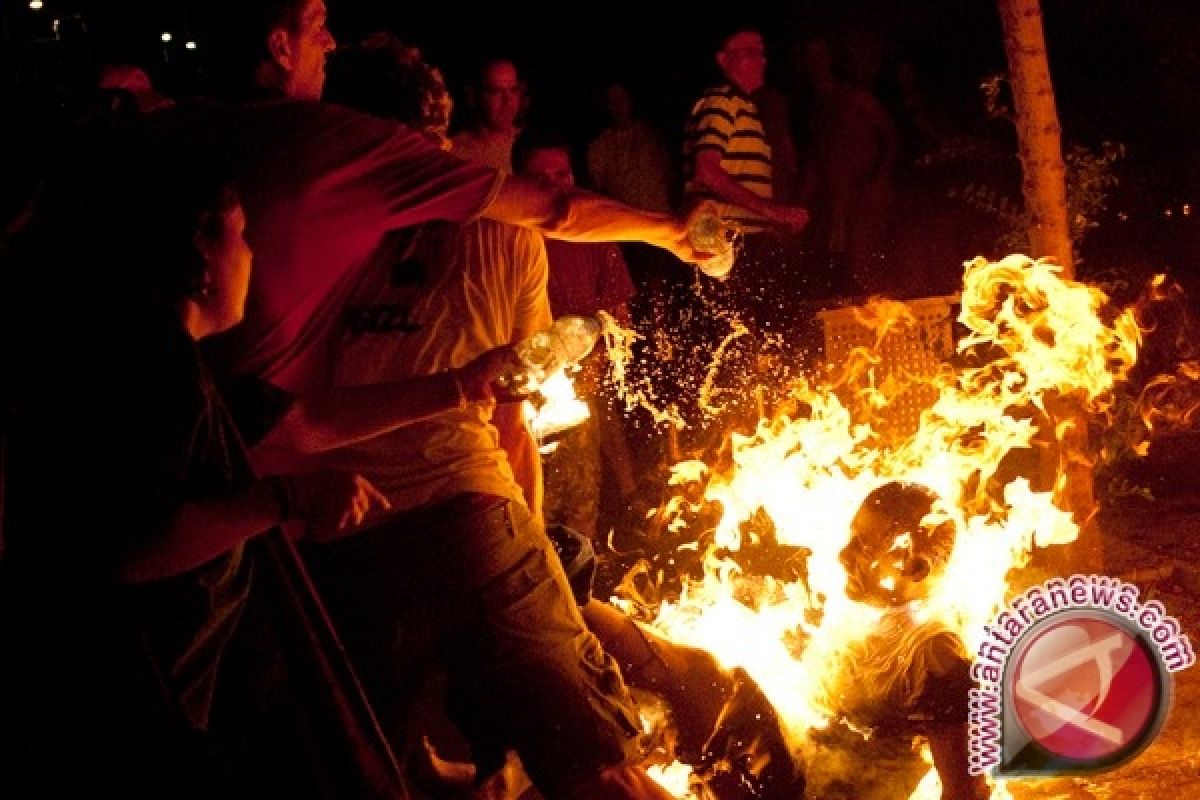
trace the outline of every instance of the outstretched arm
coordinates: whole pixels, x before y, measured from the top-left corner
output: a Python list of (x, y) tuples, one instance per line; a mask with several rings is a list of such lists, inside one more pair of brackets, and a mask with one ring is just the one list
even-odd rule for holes
[(506, 176), (494, 200), (483, 212), (484, 216), (495, 220), (537, 229), (550, 238), (587, 242), (644, 242), (668, 250), (681, 260), (703, 268), (712, 256), (693, 249), (687, 238), (687, 219), (675, 215), (640, 210), (599, 194), (572, 187), (549, 187), (521, 176)]

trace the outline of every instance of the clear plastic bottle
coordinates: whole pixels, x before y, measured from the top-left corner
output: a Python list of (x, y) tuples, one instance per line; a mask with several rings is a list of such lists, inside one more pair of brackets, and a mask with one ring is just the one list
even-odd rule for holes
[(548, 377), (559, 370), (582, 361), (593, 349), (599, 337), (601, 328), (597, 320), (590, 317), (569, 315), (558, 318), (549, 329), (537, 332), (518, 343), (514, 348), (515, 359), (496, 378), (496, 385), (509, 394), (524, 395), (534, 393)]
[(699, 266), (702, 271), (711, 277), (720, 279), (726, 277), (733, 268), (735, 256), (732, 240), (733, 227), (722, 218), (715, 208), (704, 208), (690, 220), (687, 231), (689, 241), (696, 250), (714, 254), (712, 258)]

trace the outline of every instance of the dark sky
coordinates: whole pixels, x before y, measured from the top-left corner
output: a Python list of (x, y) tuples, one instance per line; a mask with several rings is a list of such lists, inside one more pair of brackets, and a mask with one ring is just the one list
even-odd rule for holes
[[(625, 76), (639, 92), (646, 114), (668, 129), (679, 126), (690, 102), (713, 76), (710, 41), (714, 18), (697, 4), (663, 0), (607, 0), (558, 4), (429, 2), (414, 3), (403, 0), (329, 0), (332, 32), (345, 42), (384, 26), (422, 47), (431, 61), (442, 66), (453, 88), (459, 87), (481, 53), (507, 53), (517, 59), (531, 86), (534, 108), (561, 121), (561, 127), (584, 135), (599, 123), (595, 89), (609, 75)], [(1067, 140), (1090, 144), (1118, 139), (1173, 180), (1190, 182), (1200, 170), (1194, 142), (1200, 122), (1200, 66), (1195, 39), (1200, 38), (1200, 3), (1195, 0), (1043, 0), (1056, 92)], [(931, 98), (960, 119), (982, 118), (979, 84), (984, 75), (1005, 68), (999, 24), (993, 0), (794, 0), (790, 2), (739, 1), (735, 6), (766, 31), (771, 51), (771, 81), (787, 90), (795, 83), (794, 50), (805, 37), (862, 28), (880, 36), (891, 64), (901, 57), (916, 63)], [(80, 11), (99, 50), (146, 65), (163, 84), (183, 86), (178, 77), (188, 59), (211, 58), (201, 39), (198, 50), (188, 54), (181, 47), (206, 4), (203, 0), (45, 0), (42, 12), (30, 12), (26, 0), (3, 0), (13, 54), (36, 31), (49, 32), (49, 19)], [(176, 33), (168, 54), (174, 61), (174, 73), (164, 68), (160, 31)]]
[[(537, 94), (553, 97), (571, 96), (608, 74), (632, 75), (657, 95), (660, 89), (694, 91), (712, 76), (710, 40), (717, 18), (697, 9), (700, 3), (671, 0), (610, 0), (563, 4), (412, 2), (401, 0), (328, 0), (333, 33), (346, 41), (383, 26), (422, 46), (432, 61), (444, 67), (452, 81), (461, 80), (480, 53), (507, 53), (518, 58)], [(944, 63), (954, 64), (949, 73), (970, 80), (986, 67), (995, 68), (1002, 57), (994, 12), (988, 0), (801, 0), (785, 2), (738, 2), (742, 18), (763, 26), (774, 50), (776, 75), (784, 84), (789, 78), (788, 47), (809, 34), (839, 27), (864, 26), (877, 30), (894, 48), (926, 60), (940, 74), (948, 74)], [(160, 31), (172, 30), (178, 48), (205, 9), (205, 0), (44, 0), (45, 8), (35, 14), (26, 9), (27, 0), (4, 0), (10, 9), (11, 27), (18, 38), (33, 24), (48, 32), (50, 18), (80, 11), (87, 20), (92, 37), (117, 57), (161, 67)]]

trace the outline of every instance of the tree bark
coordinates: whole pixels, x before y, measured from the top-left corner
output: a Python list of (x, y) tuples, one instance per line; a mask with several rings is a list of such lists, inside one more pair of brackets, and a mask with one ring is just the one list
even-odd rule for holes
[[(1066, 195), (1065, 164), (1062, 156), (1061, 135), (1044, 36), (1040, 0), (997, 0), (1003, 29), (1023, 177), (1023, 194), (1031, 219), (1029, 256), (1050, 258), (1062, 266), (1065, 278), (1075, 277)], [(1080, 404), (1068, 398), (1058, 397), (1048, 399), (1048, 414), (1054, 422), (1053, 443), (1039, 449), (1038, 478), (1054, 487), (1056, 504), (1073, 514), (1081, 527), (1079, 538), (1069, 547), (1039, 551), (1039, 560), (1056, 572), (1100, 572), (1103, 567), (1103, 544), (1095, 519), (1094, 479), (1088, 457), (1087, 412)]]
[(1029, 233), (1031, 257), (1050, 257), (1063, 267), (1065, 277), (1074, 278), (1074, 267), (1066, 198), (1065, 167), (1062, 155), (1061, 135), (1045, 45), (1040, 0), (997, 0), (1003, 28), (1023, 176), (1023, 196), (1033, 222)]

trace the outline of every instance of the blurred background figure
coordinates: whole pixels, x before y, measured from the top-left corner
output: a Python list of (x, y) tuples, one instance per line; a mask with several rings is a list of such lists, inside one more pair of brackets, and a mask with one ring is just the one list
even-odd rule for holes
[(97, 82), (97, 87), (102, 90), (114, 92), (127, 92), (134, 102), (139, 113), (145, 113), (173, 106), (175, 101), (156, 90), (146, 72), (139, 67), (129, 64), (107, 64), (101, 69)]
[[(589, 403), (591, 418), (565, 434), (553, 452), (544, 457), (545, 473), (544, 512), (547, 524), (566, 524), (594, 541), (601, 532), (597, 527), (601, 514), (602, 465), (606, 466), (619, 495), (618, 510), (632, 503), (636, 489), (632, 459), (620, 416), (613, 410), (614, 398), (605, 395), (603, 382), (607, 369), (607, 354), (600, 347), (587, 358), (575, 382), (577, 393)], [(601, 310), (611, 315), (623, 326), (630, 325), (629, 301), (636, 292), (620, 249), (612, 243), (572, 243), (546, 240), (546, 248), (549, 265), (548, 295), (554, 316), (577, 315), (593, 317)], [(565, 137), (547, 129), (529, 128), (518, 137), (512, 158), (518, 174), (540, 180), (548, 185), (571, 186), (575, 181), (569, 144)]]
[(605, 89), (605, 101), (610, 124), (589, 145), (587, 151), (587, 167), (594, 189), (640, 208), (655, 211), (667, 211), (672, 207), (671, 188), (673, 181), (672, 159), (660, 133), (649, 123), (638, 116), (633, 96), (627, 86), (620, 82), (612, 82)]
[(783, 203), (799, 202), (800, 163), (793, 132), (791, 100), (786, 93), (765, 82), (751, 96), (759, 111), (764, 133), (771, 148), (772, 168), (772, 188), (774, 200)]
[(483, 64), (474, 83), (467, 87), (467, 102), (474, 116), (470, 125), (453, 136), (452, 151), (461, 157), (483, 163), (510, 173), (512, 169), (511, 155), (513, 143), (520, 130), (527, 103), (524, 83), (519, 74), (516, 66), (511, 60), (499, 58), (487, 61)]
[(882, 50), (875, 37), (864, 32), (851, 32), (837, 45), (831, 62), (829, 47), (819, 40), (808, 44), (805, 61), (815, 100), (811, 122), (812, 137), (806, 200), (819, 210), (815, 233), (818, 252), (845, 281), (852, 292), (869, 294), (894, 291), (896, 281), (887, 268), (887, 252), (893, 197), (892, 179), (899, 144), (893, 119), (875, 93), (882, 63)]
[[(670, 211), (676, 203), (677, 165), (661, 131), (639, 115), (636, 100), (629, 85), (621, 81), (610, 81), (604, 89), (604, 101), (608, 124), (588, 145), (586, 153), (588, 175), (595, 190), (638, 207), (653, 211)], [(675, 259), (638, 243), (626, 243), (621, 249), (630, 273), (640, 291), (639, 303), (652, 303), (662, 299), (673, 279), (678, 279), (681, 272)]]

